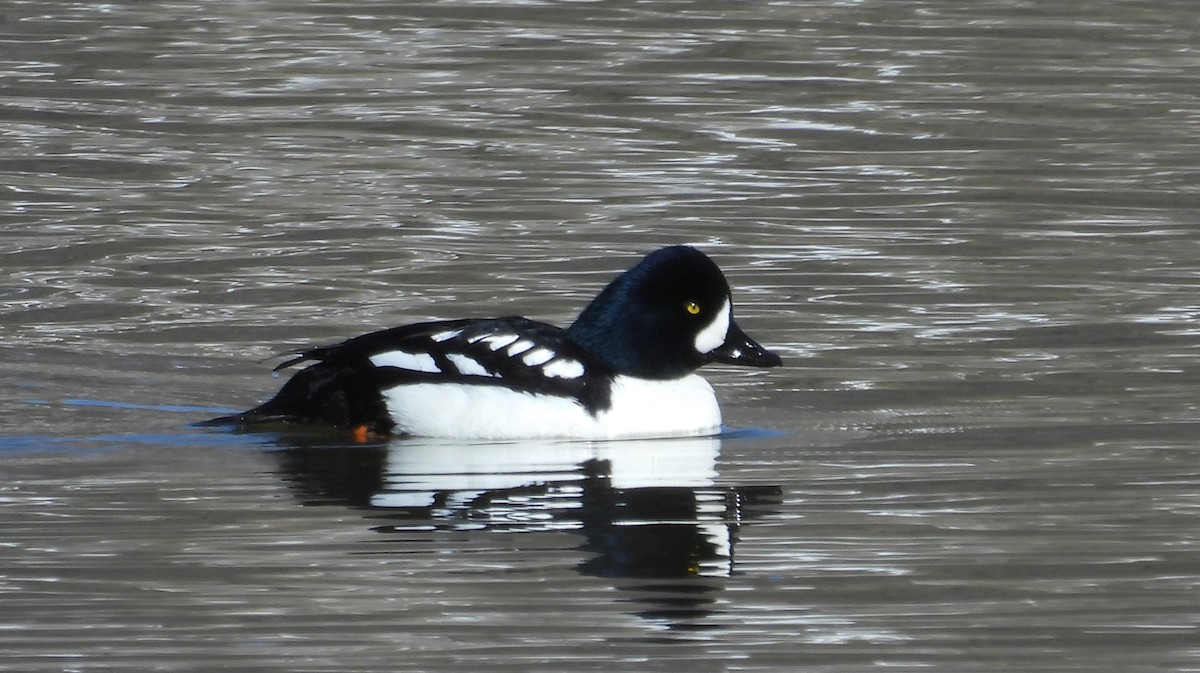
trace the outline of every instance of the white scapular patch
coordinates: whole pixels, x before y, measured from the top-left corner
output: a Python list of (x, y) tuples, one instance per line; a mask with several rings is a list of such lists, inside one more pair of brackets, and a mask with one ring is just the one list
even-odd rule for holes
[(443, 342), (461, 335), (463, 329), (449, 330), (437, 333), (429, 337), (435, 342)]
[(559, 359), (545, 365), (542, 369), (544, 375), (548, 377), (568, 379), (574, 379), (583, 376), (585, 372), (583, 365), (579, 361), (568, 359)]
[(716, 312), (711, 322), (696, 335), (694, 342), (695, 349), (701, 353), (708, 353), (722, 345), (725, 341), (731, 321), (731, 303), (727, 297), (723, 304)]
[(507, 351), (507, 356), (515, 356), (525, 352), (533, 348), (535, 344), (528, 340), (523, 339), (513, 344)]
[(498, 351), (518, 340), (518, 336), (514, 334), (492, 334), (487, 336), (479, 335), (475, 336), (468, 339), (468, 343), (473, 344), (479, 342), (484, 342), (493, 351)]
[(378, 354), (370, 357), (370, 361), (378, 367), (395, 367), (412, 371), (435, 373), (441, 373), (432, 356), (427, 353), (413, 353), (397, 350)]
[(486, 369), (476, 360), (468, 356), (458, 353), (450, 353), (445, 356), (455, 366), (462, 375), (469, 375), (492, 376), (494, 375)]
[(530, 366), (538, 366), (550, 361), (555, 357), (555, 353), (545, 348), (538, 348), (525, 354), (522, 358), (524, 364)]
[(720, 431), (721, 415), (712, 387), (699, 375), (690, 375), (681, 379), (658, 381), (619, 376), (613, 382), (611, 408), (594, 416), (588, 413), (575, 398), (519, 392), (505, 387), (451, 383), (424, 383), (399, 385), (383, 391), (389, 412), (397, 422), (399, 430), (416, 436), (499, 440), (504, 439), (557, 438), (592, 439), (655, 438), (713, 435)]

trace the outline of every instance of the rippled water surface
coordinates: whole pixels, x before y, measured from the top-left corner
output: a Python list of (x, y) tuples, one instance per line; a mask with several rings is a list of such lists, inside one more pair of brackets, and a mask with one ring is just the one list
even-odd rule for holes
[[(1200, 671), (1200, 326), (1200, 100), (1200, 16), (1191, 0), (1068, 2), (276, 2), (51, 3), (9, 0), (0, 11), (0, 532), (0, 670), (560, 671)], [(722, 437), (658, 442), (470, 444), (424, 441), (353, 445), (340, 436), (233, 434), (188, 424), (262, 401), (282, 383), (269, 374), (279, 352), (414, 320), (518, 313), (565, 324), (610, 276), (660, 244), (698, 244), (727, 270), (743, 328), (785, 355), (783, 370), (709, 369), (729, 427)]]

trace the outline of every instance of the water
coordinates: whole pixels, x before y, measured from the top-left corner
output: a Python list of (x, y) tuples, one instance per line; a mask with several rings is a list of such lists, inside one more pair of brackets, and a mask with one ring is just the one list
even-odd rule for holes
[[(944, 2), (748, 3), (36, 3), (11, 0), (0, 13), (0, 130), (3, 134), (0, 252), (0, 670), (423, 670), (1183, 671), (1200, 669), (1200, 461), (1197, 443), (1200, 107), (1195, 98), (1200, 20), (1190, 1), (1071, 3)], [(782, 371), (709, 370), (731, 430), (718, 439), (606, 444), (526, 443), (486, 446), (417, 441), (353, 447), (337, 436), (242, 435), (191, 428), (190, 422), (260, 402), (282, 383), (268, 374), (280, 351), (416, 320), (517, 313), (564, 324), (611, 275), (659, 244), (697, 243), (727, 269), (745, 330), (786, 357)]]

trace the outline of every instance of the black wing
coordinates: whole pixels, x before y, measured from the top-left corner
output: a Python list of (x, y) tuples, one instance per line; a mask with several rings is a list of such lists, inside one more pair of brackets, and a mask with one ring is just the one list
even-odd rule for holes
[(312, 361), (337, 366), (363, 366), (368, 362), (376, 370), (383, 387), (408, 383), (431, 382), (500, 385), (524, 392), (573, 396), (591, 410), (607, 407), (610, 376), (605, 368), (571, 340), (563, 328), (519, 317), (474, 319), (418, 323), (370, 333), (334, 345), (306, 349), (275, 369)]
[(522, 392), (574, 397), (593, 414), (610, 405), (612, 373), (567, 337), (565, 329), (517, 317), (482, 320), (474, 319), (420, 323), (369, 333), (337, 344), (298, 351), (297, 356), (279, 365), (276, 370), (307, 362), (314, 363), (296, 373), (272, 399), (242, 414), (213, 419), (205, 424), (238, 424), (283, 421), (327, 423), (340, 427), (366, 426), (385, 435), (394, 427), (383, 393), (393, 386), (415, 383), (464, 383), (502, 386)]

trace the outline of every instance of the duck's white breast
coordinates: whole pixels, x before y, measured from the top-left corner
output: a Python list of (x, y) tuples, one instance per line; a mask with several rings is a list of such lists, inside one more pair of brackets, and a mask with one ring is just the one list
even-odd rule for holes
[(517, 392), (502, 386), (449, 383), (426, 383), (401, 385), (383, 391), (386, 403), (399, 431), (417, 436), (432, 437), (486, 439), (554, 438), (593, 439), (648, 438), (710, 435), (719, 432), (721, 421), (719, 406), (710, 383), (694, 374), (677, 380), (655, 381), (619, 376), (612, 383), (612, 407), (593, 416), (573, 398)]

